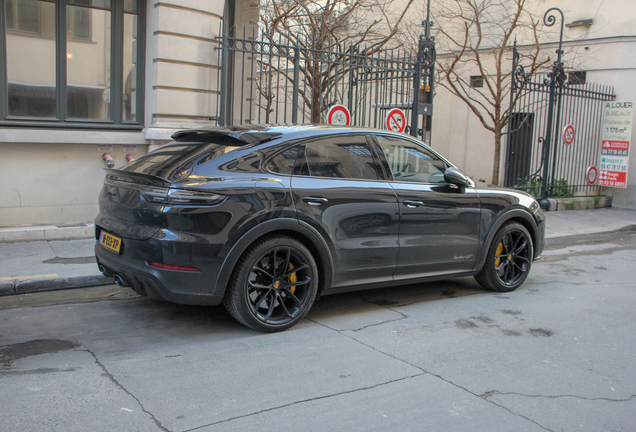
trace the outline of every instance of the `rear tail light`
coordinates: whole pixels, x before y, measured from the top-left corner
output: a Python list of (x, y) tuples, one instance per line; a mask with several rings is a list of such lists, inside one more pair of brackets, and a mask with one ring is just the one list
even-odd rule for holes
[(167, 195), (168, 189), (156, 188), (145, 188), (141, 193), (142, 199), (150, 202), (157, 203), (167, 203)]
[(198, 269), (193, 267), (173, 265), (155, 262), (146, 261), (146, 263), (150, 266), (157, 268), (168, 270), (184, 271), (189, 272), (200, 272), (202, 271)]
[(226, 197), (221, 195), (205, 192), (173, 189), (168, 192), (168, 203), (175, 205), (216, 205), (223, 201)]
[(142, 197), (147, 201), (155, 203), (170, 205), (185, 205), (208, 206), (219, 204), (227, 198), (221, 195), (206, 192), (198, 191), (174, 189), (148, 188), (141, 193)]

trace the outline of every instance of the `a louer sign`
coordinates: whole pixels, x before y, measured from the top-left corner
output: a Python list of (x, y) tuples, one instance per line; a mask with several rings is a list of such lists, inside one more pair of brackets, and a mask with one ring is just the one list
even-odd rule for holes
[(602, 127), (602, 141), (599, 168), (598, 186), (605, 186), (626, 188), (629, 158), (629, 153), (632, 130), (633, 114), (633, 102), (605, 102), (604, 115)]

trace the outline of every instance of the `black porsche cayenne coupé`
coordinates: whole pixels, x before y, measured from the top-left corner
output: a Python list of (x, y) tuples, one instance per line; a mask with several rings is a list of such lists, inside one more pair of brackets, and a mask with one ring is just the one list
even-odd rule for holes
[(483, 184), (476, 185), (449, 162), (414, 138), (379, 130), (323, 126), (267, 127), (252, 126), (180, 131), (174, 134), (174, 142), (150, 153), (119, 169), (108, 169), (99, 200), (101, 210), (96, 220), (96, 255), (101, 272), (131, 286), (137, 293), (181, 304), (212, 305), (223, 303), (231, 315), (243, 324), (261, 331), (281, 331), (294, 325), (306, 315), (318, 295), (471, 275), (486, 289), (511, 292), (524, 282), (533, 262), (544, 249), (545, 217), (536, 201), (525, 193)]

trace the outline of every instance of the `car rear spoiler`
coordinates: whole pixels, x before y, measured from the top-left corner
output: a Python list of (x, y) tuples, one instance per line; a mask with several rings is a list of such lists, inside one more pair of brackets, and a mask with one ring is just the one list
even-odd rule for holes
[(178, 142), (213, 142), (218, 145), (235, 146), (241, 146), (266, 142), (283, 135), (279, 132), (262, 132), (266, 128), (255, 126), (248, 127), (242, 126), (232, 126), (230, 127), (224, 127), (205, 129), (200, 129), (184, 130), (176, 132), (172, 135), (172, 139)]

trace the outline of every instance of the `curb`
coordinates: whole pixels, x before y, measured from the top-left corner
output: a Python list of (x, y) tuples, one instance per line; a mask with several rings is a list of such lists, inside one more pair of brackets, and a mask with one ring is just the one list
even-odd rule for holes
[(595, 197), (578, 197), (556, 198), (548, 198), (547, 200), (549, 204), (547, 210), (549, 211), (583, 210), (605, 208), (612, 207), (612, 197), (604, 196), (597, 196)]
[(32, 241), (72, 240), (94, 238), (94, 224), (77, 224), (75, 225), (59, 225), (28, 227), (0, 228), (0, 242), (5, 243), (10, 243)]
[(6, 281), (0, 282), (0, 296), (16, 295), (49, 291), (55, 291), (59, 290), (83, 288), (114, 284), (113, 278), (108, 278), (100, 274), (95, 275), (68, 277), (62, 277), (46, 279), (19, 280), (15, 281)]

